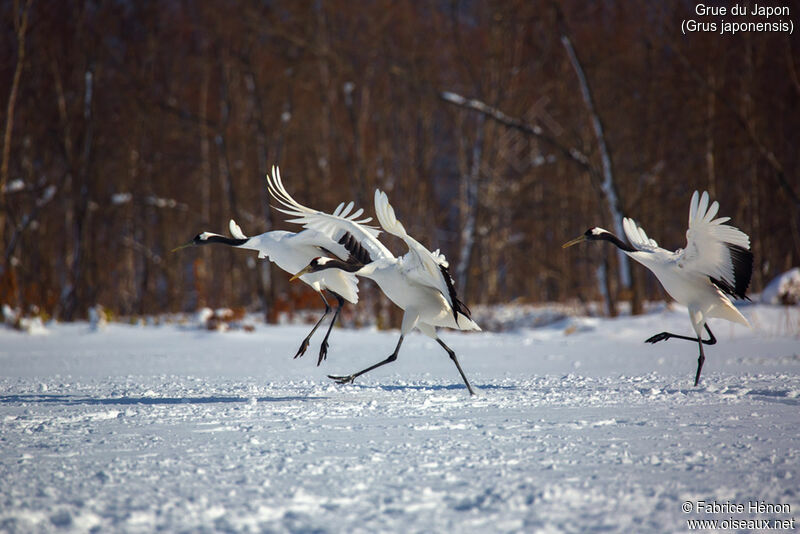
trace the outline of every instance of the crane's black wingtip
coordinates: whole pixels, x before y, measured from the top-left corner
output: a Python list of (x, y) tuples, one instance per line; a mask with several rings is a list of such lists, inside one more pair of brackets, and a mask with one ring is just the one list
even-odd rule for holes
[(361, 266), (367, 265), (373, 261), (369, 253), (351, 233), (345, 232), (338, 241), (339, 244), (343, 245), (350, 255), (348, 262), (360, 265)]
[(458, 314), (460, 313), (468, 319), (471, 319), (471, 312), (469, 309), (458, 297), (455, 289), (453, 280), (449, 272), (448, 268), (441, 264), (438, 265), (445, 281), (452, 306), (453, 315), (457, 325), (458, 325)]
[(749, 250), (737, 245), (726, 243), (730, 256), (733, 267), (733, 273), (734, 277), (733, 284), (726, 281), (710, 277), (711, 281), (721, 290), (725, 293), (736, 298), (746, 300), (751, 300), (745, 295), (751, 281), (754, 259), (752, 252)]
[(735, 286), (736, 296), (741, 299), (747, 299), (745, 294), (749, 286), (752, 275), (754, 260), (752, 252), (742, 247), (735, 245), (729, 245), (728, 248), (730, 252), (734, 270)]

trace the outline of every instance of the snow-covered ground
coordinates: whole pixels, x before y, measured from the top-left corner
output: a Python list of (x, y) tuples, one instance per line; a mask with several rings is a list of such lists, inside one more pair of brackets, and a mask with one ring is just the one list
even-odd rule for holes
[[(0, 328), (0, 531), (193, 532), (481, 532), (688, 531), (687, 519), (738, 519), (800, 520), (800, 309), (753, 305), (741, 307), (753, 330), (719, 321), (710, 324), (720, 343), (708, 348), (701, 386), (692, 388), (697, 346), (683, 340), (644, 345), (645, 338), (664, 330), (689, 334), (689, 324), (683, 308), (612, 320), (564, 317), (539, 328), (518, 327), (509, 332), (466, 334), (444, 331), (441, 336), (454, 348), (479, 395), (470, 399), (451, 361), (434, 342), (416, 333), (406, 339), (398, 361), (345, 386), (332, 384), (325, 374), (347, 374), (384, 358), (395, 347), (397, 331), (334, 330), (327, 362), (316, 368), (316, 343), (302, 359), (291, 360), (308, 327), (257, 325), (254, 332), (209, 332), (176, 325), (139, 327), (114, 324), (94, 333), (86, 323), (49, 326), (47, 335), (31, 335)], [(717, 514), (697, 510), (698, 502), (745, 506), (744, 512), (719, 508)], [(790, 506), (790, 511), (749, 512), (749, 502)]]

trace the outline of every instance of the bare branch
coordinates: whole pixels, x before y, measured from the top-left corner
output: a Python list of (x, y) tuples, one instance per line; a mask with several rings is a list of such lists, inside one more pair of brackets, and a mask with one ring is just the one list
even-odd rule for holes
[(576, 163), (584, 170), (596, 177), (600, 176), (598, 169), (592, 165), (588, 157), (577, 148), (565, 146), (549, 135), (538, 125), (530, 124), (516, 118), (510, 117), (498, 109), (476, 99), (468, 99), (456, 93), (445, 91), (438, 93), (442, 100), (462, 108), (476, 111), (500, 123), (507, 127), (515, 129), (538, 139), (552, 147), (568, 159)]

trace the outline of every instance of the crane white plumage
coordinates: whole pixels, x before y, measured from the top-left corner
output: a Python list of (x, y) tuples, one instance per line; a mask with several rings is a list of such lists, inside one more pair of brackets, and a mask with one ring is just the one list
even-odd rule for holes
[(399, 259), (399, 266), (403, 274), (411, 281), (424, 286), (436, 288), (447, 301), (457, 325), (460, 316), (465, 318), (469, 325), (469, 311), (461, 301), (457, 298), (452, 279), (448, 272), (449, 264), (444, 255), (437, 249), (433, 253), (408, 234), (402, 224), (397, 219), (393, 208), (390, 204), (386, 193), (376, 189), (374, 202), (376, 212), (380, 225), (386, 232), (402, 239), (408, 247), (409, 251)]
[(344, 376), (328, 375), (339, 383), (351, 383), (359, 376), (396, 359), (405, 335), (415, 328), (438, 342), (447, 353), (456, 366), (470, 394), (475, 393), (462, 369), (455, 353), (438, 336), (436, 327), (445, 327), (463, 330), (481, 330), (471, 318), (469, 310), (458, 298), (448, 271), (448, 264), (443, 254), (431, 251), (407, 234), (402, 224), (398, 221), (385, 193), (375, 190), (375, 210), (383, 230), (404, 240), (410, 249), (403, 257), (395, 257), (377, 238), (377, 232), (355, 221), (327, 216), (323, 217), (298, 204), (283, 190), (278, 200), (287, 208), (284, 212), (296, 217), (293, 221), (328, 233), (331, 238), (348, 246), (352, 254), (348, 261), (335, 258), (317, 258), (294, 276), (333, 270), (343, 270), (375, 281), (387, 297), (404, 311), (399, 340), (392, 354), (384, 360), (359, 372)]
[[(312, 259), (329, 254), (345, 260), (351, 256), (348, 249), (330, 238), (327, 234), (310, 228), (297, 233), (277, 230), (250, 237), (246, 236), (232, 218), (229, 223), (229, 228), (232, 238), (209, 232), (203, 232), (194, 237), (190, 242), (175, 249), (216, 243), (242, 249), (256, 250), (259, 258), (269, 259), (284, 271), (293, 274), (307, 265)], [(310, 339), (330, 310), (330, 306), (322, 291), (327, 291), (334, 295), (337, 301), (337, 306), (332, 320), (320, 347), (317, 366), (327, 357), (328, 341), (332, 328), (338, 318), (345, 299), (354, 304), (358, 302), (358, 281), (355, 275), (339, 270), (304, 275), (301, 279), (319, 294), (325, 306), (325, 311), (301, 344), (294, 358), (302, 356), (310, 343)], [(273, 167), (273, 175), (278, 173), (277, 168)], [(349, 217), (357, 216), (361, 210)], [(352, 204), (346, 211), (352, 210)], [(338, 211), (342, 212), (341, 205)]]
[[(686, 247), (672, 252), (659, 247), (656, 241), (648, 237), (645, 231), (630, 218), (623, 218), (623, 229), (631, 245), (625, 243), (608, 231), (597, 227), (591, 228), (577, 238), (563, 245), (564, 249), (585, 240), (607, 240), (624, 251), (627, 255), (650, 269), (673, 299), (687, 307), (696, 338), (663, 332), (648, 338), (645, 342), (654, 343), (672, 338), (698, 342), (700, 350), (694, 386), (698, 385), (703, 364), (705, 360), (703, 344), (711, 345), (717, 342), (707, 323), (709, 318), (720, 318), (749, 326), (749, 322), (734, 306), (730, 297), (745, 299), (752, 272), (753, 259), (749, 237), (736, 227), (727, 224), (729, 217), (715, 218), (719, 210), (719, 203), (715, 201), (709, 205), (709, 196), (707, 192), (699, 194), (696, 190), (691, 197)], [(709, 333), (709, 339), (702, 339), (703, 328)]]
[(338, 244), (349, 234), (373, 257), (383, 257), (392, 256), (391, 252), (377, 239), (381, 230), (366, 224), (372, 221), (371, 217), (359, 219), (363, 213), (363, 208), (351, 213), (354, 203), (340, 203), (331, 215), (305, 206), (296, 201), (286, 190), (282, 182), (279, 169), (273, 167), (272, 175), (267, 177), (269, 193), (281, 206), (273, 206), (277, 211), (295, 217), (287, 222), (303, 225), (304, 228), (322, 233)]

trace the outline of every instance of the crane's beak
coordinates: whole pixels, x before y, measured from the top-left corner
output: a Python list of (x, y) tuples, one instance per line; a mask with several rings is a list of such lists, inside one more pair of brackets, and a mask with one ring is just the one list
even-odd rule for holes
[(194, 246), (196, 244), (192, 241), (174, 248), (170, 251), (173, 253), (179, 250), (190, 247)]
[(586, 240), (586, 236), (582, 234), (576, 238), (563, 244), (561, 249), (564, 249), (570, 247)]
[(309, 273), (311, 270), (311, 266), (309, 265), (294, 275), (290, 278), (290, 282), (295, 280), (302, 276), (303, 275)]

